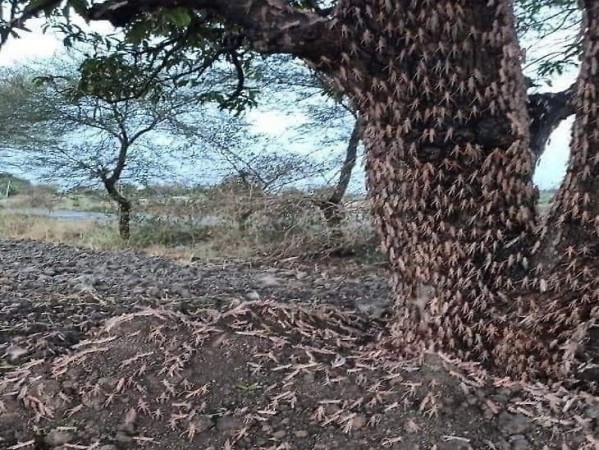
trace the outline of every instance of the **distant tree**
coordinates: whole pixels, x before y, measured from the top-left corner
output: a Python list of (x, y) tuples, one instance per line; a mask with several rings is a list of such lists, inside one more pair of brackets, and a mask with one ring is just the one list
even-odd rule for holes
[[(121, 186), (125, 179), (136, 180), (146, 179), (162, 170), (168, 170), (158, 158), (158, 137), (170, 146), (173, 140), (168, 122), (170, 115), (184, 113), (189, 103), (188, 99), (173, 92), (164, 91), (159, 102), (151, 99), (119, 99), (115, 101), (100, 95), (91, 95), (79, 91), (77, 86), (78, 80), (76, 70), (59, 76), (37, 79), (33, 76), (18, 74), (8, 82), (0, 84), (0, 92), (11, 90), (13, 100), (20, 99), (19, 103), (3, 102), (1, 108), (8, 123), (18, 123), (20, 127), (2, 127), (1, 138), (16, 151), (15, 158), (20, 164), (47, 180), (61, 181), (71, 186), (92, 182), (100, 182), (112, 200), (117, 204), (119, 213), (119, 231), (123, 239), (128, 239), (130, 234), (131, 201), (125, 194)], [(20, 90), (20, 95), (16, 95), (15, 90)]]
[[(174, 116), (182, 124), (186, 113), (197, 110), (199, 104), (214, 101), (223, 106), (231, 107), (232, 99), (240, 93), (227, 94), (227, 90), (238, 90), (231, 73), (218, 67), (207, 75), (208, 69), (175, 65), (165, 68), (163, 60), (124, 53), (107, 54), (106, 49), (111, 48), (112, 38), (89, 36), (87, 48), (94, 52), (85, 56), (80, 67), (63, 61), (50, 67), (41, 67), (4, 71), (0, 85), (3, 102), (0, 106), (1, 140), (4, 146), (18, 151), (14, 159), (48, 179), (67, 181), (71, 185), (99, 181), (118, 206), (120, 235), (127, 240), (130, 234), (131, 201), (119, 186), (125, 180), (140, 182), (169, 171), (166, 153), (174, 154), (185, 143), (175, 140), (176, 129), (172, 125)], [(133, 84), (120, 82), (126, 76)], [(75, 52), (73, 56), (81, 58), (81, 52)]]
[(30, 181), (18, 177), (10, 173), (0, 172), (0, 198), (18, 194), (22, 193), (26, 191), (31, 188), (32, 184)]

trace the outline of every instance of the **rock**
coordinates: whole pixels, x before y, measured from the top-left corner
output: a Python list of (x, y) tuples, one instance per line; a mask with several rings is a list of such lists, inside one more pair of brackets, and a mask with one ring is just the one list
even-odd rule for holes
[(115, 437), (116, 442), (127, 443), (132, 441), (132, 438), (126, 434), (122, 431), (118, 431)]
[(21, 416), (17, 413), (13, 412), (2, 412), (0, 416), (1, 421), (0, 422), (3, 426), (7, 428), (11, 428), (18, 425), (23, 420)]
[(210, 417), (206, 416), (200, 416), (196, 418), (190, 423), (195, 427), (197, 433), (201, 433), (206, 431), (213, 427), (214, 423)]
[(386, 313), (388, 309), (388, 302), (372, 302), (372, 299), (365, 299), (361, 301), (358, 299), (355, 303), (355, 308), (362, 313), (375, 318), (379, 319), (383, 317)]
[(585, 411), (585, 415), (588, 417), (599, 421), (599, 404), (594, 404), (596, 405), (589, 406)]
[(445, 441), (437, 444), (437, 450), (471, 450), (472, 448), (469, 443), (463, 440), (459, 439), (450, 439), (452, 440)]
[(530, 419), (525, 416), (520, 414), (515, 415), (507, 412), (502, 412), (499, 416), (497, 422), (497, 426), (501, 433), (507, 436), (523, 434), (530, 428), (531, 423)]
[(118, 450), (116, 446), (112, 445), (104, 445), (98, 448), (100, 449), (97, 450)]
[(284, 430), (279, 430), (272, 434), (273, 437), (277, 439), (283, 439), (287, 434), (288, 433)]
[(298, 430), (294, 432), (294, 435), (298, 438), (305, 438), (309, 436), (309, 435), (308, 431), (304, 430)]
[(219, 431), (223, 432), (234, 431), (238, 430), (243, 427), (241, 421), (237, 418), (229, 416), (224, 416), (218, 418), (216, 422), (216, 427)]
[(246, 299), (250, 300), (251, 301), (255, 301), (260, 299), (260, 296), (258, 292), (254, 291), (248, 291), (250, 292), (246, 292), (245, 295)]
[(510, 437), (511, 450), (530, 450), (533, 448), (532, 447), (529, 443), (524, 435), (514, 435)]
[(91, 288), (93, 289), (93, 287), (96, 282), (95, 278), (93, 276), (84, 274), (79, 276), (72, 279), (73, 284), (77, 286)]
[(129, 435), (134, 435), (136, 432), (136, 427), (134, 423), (132, 422), (126, 422), (128, 423), (123, 423), (119, 425), (118, 425), (117, 429), (120, 431)]
[(6, 349), (5, 354), (5, 355), (9, 356), (9, 359), (12, 363), (20, 357), (27, 354), (28, 350), (26, 349), (13, 344)]
[(43, 440), (45, 444), (51, 447), (55, 447), (60, 446), (69, 442), (73, 439), (73, 434), (65, 431), (57, 430), (59, 429), (54, 429), (45, 436)]
[(368, 421), (365, 416), (360, 415), (356, 415), (352, 420), (352, 429), (355, 430), (359, 430), (363, 428), (367, 425)]
[(257, 278), (256, 276), (256, 280), (260, 285), (260, 286), (264, 288), (269, 287), (277, 287), (281, 285), (281, 281), (276, 277), (270, 273), (260, 274)]

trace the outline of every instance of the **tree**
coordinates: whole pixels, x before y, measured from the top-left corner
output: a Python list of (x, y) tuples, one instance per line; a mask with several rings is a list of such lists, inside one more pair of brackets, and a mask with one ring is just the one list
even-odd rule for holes
[[(8, 122), (20, 123), (20, 133), (8, 127), (8, 134), (1, 137), (17, 151), (16, 156), (22, 165), (46, 179), (67, 180), (72, 186), (87, 182), (101, 183), (112, 200), (116, 203), (119, 213), (119, 233), (124, 240), (130, 237), (130, 220), (132, 203), (120, 187), (125, 179), (138, 180), (147, 177), (161, 169), (155, 158), (157, 152), (150, 138), (169, 133), (168, 121), (171, 115), (183, 113), (189, 101), (183, 96), (177, 97), (171, 92), (161, 98), (160, 102), (145, 100), (120, 100), (112, 102), (100, 96), (86, 95), (79, 98), (74, 97), (78, 80), (75, 72), (35, 83), (34, 77), (25, 77), (17, 83), (10, 79), (2, 91), (22, 89), (19, 103), (4, 103), (2, 108), (12, 112), (12, 117), (7, 118)], [(35, 140), (27, 141), (29, 136), (37, 136)]]
[[(424, 346), (442, 349), (462, 357), (486, 362), (497, 370), (521, 377), (584, 378), (598, 361), (597, 309), (599, 305), (598, 195), (599, 171), (597, 111), (599, 4), (592, 0), (581, 1), (585, 11), (582, 67), (577, 89), (575, 135), (568, 175), (560, 189), (548, 232), (537, 235), (536, 192), (532, 182), (533, 162), (528, 102), (511, 0), (464, 0), (393, 2), (387, 0), (339, 1), (333, 10), (293, 5), (282, 0), (148, 0), (109, 2), (92, 6), (88, 17), (124, 27), (144, 13), (178, 7), (217, 15), (226, 26), (238, 28), (252, 48), (262, 53), (289, 53), (305, 60), (351, 98), (364, 121), (363, 136), (367, 150), (368, 186), (377, 230), (392, 267), (396, 304), (389, 343), (395, 351), (419, 353)], [(543, 259), (554, 250), (558, 258)]]

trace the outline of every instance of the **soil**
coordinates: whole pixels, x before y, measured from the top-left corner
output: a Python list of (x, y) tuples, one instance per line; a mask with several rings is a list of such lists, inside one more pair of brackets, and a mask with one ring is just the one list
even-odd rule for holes
[(131, 252), (107, 253), (36, 242), (0, 241), (0, 449), (8, 449), (226, 449), (438, 449), (599, 449), (599, 403), (596, 397), (557, 386), (532, 385), (494, 378), (474, 365), (467, 365), (438, 354), (425, 354), (417, 361), (403, 361), (376, 343), (385, 335), (389, 294), (382, 270), (342, 260), (304, 262), (297, 260), (204, 267)]

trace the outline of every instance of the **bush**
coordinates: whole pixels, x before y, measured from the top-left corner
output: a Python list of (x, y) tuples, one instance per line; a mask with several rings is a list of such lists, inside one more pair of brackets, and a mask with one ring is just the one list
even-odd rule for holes
[(208, 240), (210, 236), (210, 228), (192, 223), (184, 223), (180, 221), (174, 221), (168, 218), (157, 217), (155, 218), (136, 218), (133, 222), (133, 232), (131, 238), (131, 244), (142, 248), (156, 245), (168, 247), (189, 246), (196, 246), (199, 242)]

